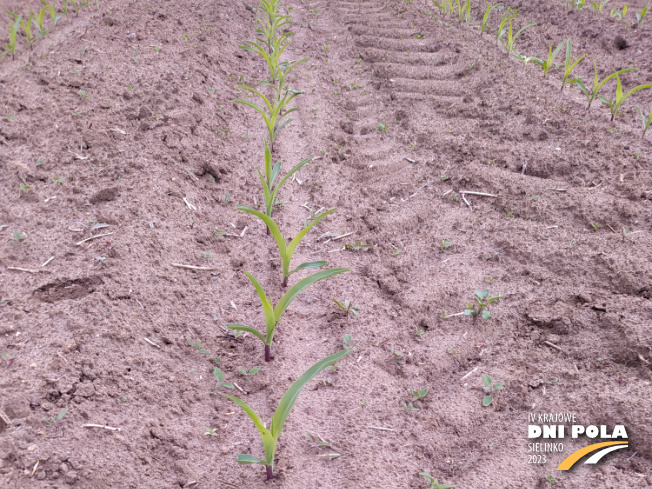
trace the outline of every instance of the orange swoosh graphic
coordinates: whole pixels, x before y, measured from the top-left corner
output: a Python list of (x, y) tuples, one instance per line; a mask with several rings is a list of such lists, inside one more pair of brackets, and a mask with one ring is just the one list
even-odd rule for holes
[(604, 442), (593, 444), (578, 450), (574, 452), (570, 455), (558, 466), (556, 470), (567, 470), (571, 468), (577, 461), (589, 453), (605, 447), (616, 445), (626, 445), (629, 443), (626, 441), (616, 441), (614, 442)]

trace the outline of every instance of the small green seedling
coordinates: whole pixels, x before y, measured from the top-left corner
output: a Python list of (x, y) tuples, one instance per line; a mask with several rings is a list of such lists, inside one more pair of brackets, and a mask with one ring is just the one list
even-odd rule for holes
[(508, 56), (514, 51), (513, 46), (515, 41), (522, 32), (528, 28), (536, 25), (536, 23), (531, 23), (526, 25), (517, 31), (516, 34), (513, 34), (512, 20), (509, 21), (509, 26), (506, 31), (507, 35), (506, 41), (502, 41), (502, 37), (504, 34), (504, 32), (500, 34), (499, 38), (503, 44), (506, 49)]
[(410, 386), (409, 391), (412, 395), (412, 399), (415, 401), (423, 399), (426, 395), (428, 391), (428, 389), (426, 388), (418, 390), (412, 389)]
[(27, 20), (21, 20), (20, 23), (25, 33), (26, 38), (31, 50), (36, 39), (32, 34), (31, 25), (34, 19), (34, 15), (31, 11)]
[(644, 20), (649, 9), (649, 5), (645, 7), (639, 12), (636, 12), (635, 14), (637, 22), (637, 25), (640, 27)]
[(377, 127), (378, 132), (383, 132), (387, 133), (387, 124), (379, 123), (378, 128)]
[(353, 339), (351, 335), (350, 334), (346, 334), (343, 339), (343, 343), (339, 344), (346, 350), (350, 350), (354, 348), (355, 344), (353, 343)]
[(6, 352), (4, 350), (0, 356), (5, 362), (7, 367), (9, 367), (15, 360), (17, 356), (17, 354), (15, 353), (9, 354)]
[(506, 30), (505, 26), (514, 18), (518, 17), (518, 14), (516, 10), (512, 10), (512, 9), (508, 7), (504, 14), (497, 31), (496, 38), (496, 42), (500, 41), (503, 35), (505, 34)]
[(259, 367), (255, 367), (249, 370), (247, 370), (244, 368), (239, 367), (238, 370), (242, 375), (248, 376), (252, 376), (259, 372), (262, 369)]
[(43, 420), (44, 422), (45, 423), (56, 428), (57, 428), (62, 425), (64, 421), (63, 419), (68, 410), (69, 409), (65, 408), (55, 417), (53, 417), (49, 419)]
[(648, 129), (652, 123), (652, 103), (651, 103), (649, 112), (646, 116), (645, 114), (639, 106), (636, 106), (637, 109), (641, 117), (643, 125), (643, 129), (642, 138), (645, 138), (645, 135)]
[(260, 284), (252, 275), (245, 271), (243, 272), (247, 276), (254, 286), (261, 302), (263, 308), (266, 326), (266, 330), (264, 335), (254, 328), (240, 324), (227, 324), (226, 327), (233, 330), (248, 332), (263, 341), (265, 348), (265, 362), (271, 362), (271, 347), (275, 331), (285, 311), (296, 297), (300, 293), (318, 281), (328, 278), (341, 273), (349, 271), (349, 269), (341, 268), (337, 268), (329, 270), (318, 272), (303, 279), (289, 289), (283, 296), (278, 303), (275, 308), (268, 298), (264, 290)]
[(332, 444), (326, 441), (318, 435), (314, 435), (310, 433), (308, 433), (308, 440), (310, 444), (311, 448), (316, 448), (320, 450), (324, 447), (332, 447)]
[(467, 308), (464, 312), (464, 315), (472, 316), (474, 324), (478, 316), (480, 316), (484, 319), (490, 319), (490, 312), (487, 308), (489, 304), (504, 297), (501, 296), (497, 296), (489, 298), (489, 289), (484, 290), (475, 290), (475, 297), (476, 303), (469, 303)]
[(359, 251), (362, 249), (367, 248), (371, 248), (374, 246), (371, 244), (364, 244), (359, 240), (358, 240), (353, 244), (345, 244), (345, 248), (348, 249), (355, 251)]
[(610, 0), (603, 0), (601, 1), (593, 1), (591, 5), (593, 5), (592, 6), (596, 12), (601, 13), (606, 5)]
[(218, 437), (219, 435), (217, 432), (217, 430), (213, 428), (208, 428), (208, 426), (205, 430), (204, 435), (212, 436), (214, 437)]
[(333, 298), (333, 302), (341, 309), (346, 313), (347, 319), (351, 313), (352, 314), (357, 317), (359, 316), (359, 306), (354, 305), (348, 300), (344, 300), (342, 303)]
[(229, 389), (233, 389), (234, 387), (232, 383), (227, 383), (225, 380), (223, 373), (220, 368), (216, 367), (214, 367), (214, 376), (217, 381), (217, 388), (224, 387)]
[(492, 10), (497, 7), (501, 6), (501, 4), (496, 4), (492, 5), (491, 3), (488, 3), (480, 26), (480, 30), (481, 34), (485, 31), (491, 28), (488, 24), (488, 20)]
[(22, 234), (18, 231), (14, 231), (12, 234), (12, 242), (15, 244), (20, 244), (18, 245), (24, 244), (28, 244), (29, 242), (27, 239), (26, 235)]
[(69, 20), (69, 0), (63, 0), (61, 9), (67, 20), (68, 18)]
[(452, 246), (453, 245), (453, 241), (452, 241), (444, 239), (442, 240), (440, 240), (440, 245), (442, 249), (446, 249)]
[(423, 340), (423, 336), (425, 333), (425, 331), (420, 329), (418, 326), (415, 326), (415, 339), (418, 343), (419, 342)]
[(11, 304), (12, 299), (0, 296), (0, 307), (4, 307)]
[(11, 55), (13, 60), (15, 60), (15, 56), (17, 41), (16, 42), (17, 32), (20, 25), (22, 17), (18, 15), (12, 23), (10, 20), (9, 33), (9, 42), (5, 46), (5, 51), (0, 55), (0, 59), (6, 55)]
[(201, 342), (202, 341), (198, 340), (196, 342), (191, 340), (190, 338), (186, 338), (187, 342), (199, 353), (204, 354), (210, 354), (212, 353), (208, 350), (204, 349), (201, 348)]
[(487, 374), (483, 374), (483, 381), (484, 385), (483, 389), (486, 393), (482, 401), (482, 405), (485, 407), (489, 406), (493, 402), (494, 398), (493, 395), (504, 387), (504, 382), (493, 383), (492, 378)]
[(583, 55), (574, 62), (572, 62), (572, 43), (570, 39), (568, 39), (567, 44), (565, 64), (565, 70), (561, 88), (562, 90), (567, 84), (571, 84), (569, 78), (572, 72), (577, 65), (585, 58), (586, 54)]
[(548, 475), (545, 479), (548, 483), (552, 485), (557, 483), (558, 482), (554, 476), (550, 475)]
[(398, 365), (404, 365), (405, 363), (405, 354), (393, 348), (391, 350), (392, 360)]
[(32, 22), (34, 26), (38, 29), (38, 37), (42, 37), (47, 34), (47, 30), (45, 27), (45, 14), (47, 11), (48, 7), (46, 6), (39, 11), (38, 15), (30, 13), (32, 17)]
[[(265, 174), (264, 176), (258, 168), (257, 169), (262, 185), (265, 203), (266, 215), (271, 218), (274, 203), (277, 199), (278, 193), (287, 180), (307, 163), (311, 162), (315, 158), (307, 158), (296, 165), (275, 185), (275, 183), (281, 171), (281, 162), (279, 161), (272, 166), (272, 154), (266, 142), (265, 145), (264, 168)], [(267, 231), (270, 235), (269, 227)]]
[(628, 9), (628, 5), (624, 3), (622, 10), (612, 9), (610, 15), (613, 19), (613, 17), (617, 17), (619, 20), (623, 20), (625, 17), (627, 13)]
[(282, 286), (287, 287), (288, 283), (288, 279), (290, 275), (301, 270), (319, 268), (328, 264), (324, 261), (307, 262), (300, 265), (295, 269), (290, 272), (290, 265), (293, 254), (301, 241), (312, 228), (322, 219), (336, 210), (335, 208), (329, 210), (314, 217), (311, 223), (299, 232), (292, 241), (288, 244), (282, 235), (278, 226), (272, 218), (250, 207), (239, 205), (236, 209), (249, 213), (261, 219), (267, 226), (268, 230), (272, 235), (275, 240), (279, 250), (282, 267)]
[(437, 479), (428, 473), (422, 473), (419, 473), (419, 475), (426, 478), (428, 483), (429, 483), (429, 488), (427, 489), (450, 489), (456, 487), (455, 485), (445, 484), (440, 484)]
[(402, 407), (409, 411), (419, 411), (420, 409), (414, 406), (412, 402), (408, 403), (401, 401), (401, 403), (400, 403)]
[(619, 75), (631, 71), (636, 70), (636, 68), (627, 68), (619, 70), (608, 76), (599, 83), (598, 80), (597, 66), (594, 59), (594, 83), (591, 91), (588, 90), (581, 78), (574, 78), (567, 83), (575, 83), (588, 100), (588, 109), (597, 96), (598, 98), (598, 93), (605, 83)]
[(611, 121), (615, 120), (614, 119), (619, 113), (620, 108), (625, 100), (634, 93), (641, 90), (648, 89), (652, 88), (652, 84), (646, 84), (637, 86), (633, 88), (629, 91), (623, 95), (622, 85), (620, 79), (618, 75), (616, 75), (617, 84), (615, 96), (615, 99), (608, 99), (603, 96), (599, 96), (599, 99), (609, 107), (611, 112)]
[(45, 7), (49, 13), (51, 20), (53, 24), (53, 27), (56, 27), (57, 21), (61, 18), (62, 14), (58, 14), (56, 10), (56, 0), (53, 0), (51, 4), (48, 3), (47, 0), (41, 0), (41, 2), (45, 5), (44, 9)]
[(282, 397), (272, 418), (269, 430), (251, 406), (235, 396), (225, 394), (221, 394), (239, 406), (251, 419), (260, 433), (264, 448), (265, 458), (261, 459), (249, 454), (241, 454), (237, 456), (237, 462), (241, 464), (263, 464), (266, 468), (267, 480), (273, 479), (274, 458), (278, 440), (282, 432), (285, 422), (301, 391), (309, 381), (325, 369), (339, 361), (352, 352), (352, 350), (344, 350), (329, 356), (321, 360), (308, 369), (301, 377), (294, 382)]

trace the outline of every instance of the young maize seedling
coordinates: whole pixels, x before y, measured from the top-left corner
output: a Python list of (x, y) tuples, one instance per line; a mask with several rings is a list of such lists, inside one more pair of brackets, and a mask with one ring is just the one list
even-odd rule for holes
[(604, 8), (606, 5), (610, 0), (602, 0), (601, 2), (597, 1), (593, 1), (592, 4), (591, 4), (595, 11), (601, 13)]
[(0, 59), (6, 55), (10, 54), (12, 56), (12, 60), (15, 60), (16, 42), (17, 31), (21, 21), (21, 16), (18, 16), (14, 21), (10, 21), (9, 37), (10, 37), (9, 43), (6, 44), (5, 51), (0, 55)]
[(642, 119), (643, 125), (643, 131), (642, 138), (645, 138), (645, 135), (648, 129), (652, 123), (652, 104), (651, 102), (650, 110), (647, 117), (639, 106), (636, 106), (637, 109)]
[(61, 18), (62, 14), (58, 14), (56, 10), (56, 0), (53, 0), (51, 5), (46, 1), (48, 0), (41, 0), (41, 2), (46, 6), (43, 8), (47, 8), (53, 24), (53, 27), (56, 27), (57, 21)]
[(260, 92), (246, 85), (240, 85), (237, 87), (256, 95), (264, 102), (268, 112), (256, 104), (248, 100), (238, 99), (234, 100), (234, 103), (239, 103), (251, 107), (262, 115), (268, 131), (268, 141), (272, 151), (274, 148), (274, 142), (279, 131), (289, 123), (292, 119), (283, 120), (291, 113), (298, 109), (294, 107), (284, 112), (284, 110), (288, 103), (298, 95), (306, 92), (286, 88), (283, 96), (281, 98), (280, 89), (277, 97), (271, 102), (267, 97)]
[(445, 14), (447, 11), (449, 4), (451, 3), (450, 0), (443, 0), (439, 2), (435, 0), (433, 0), (433, 4), (438, 8), (441, 15)]
[(637, 86), (632, 89), (628, 92), (623, 95), (622, 85), (620, 79), (618, 75), (616, 75), (617, 84), (615, 96), (615, 99), (608, 99), (603, 96), (599, 96), (599, 99), (609, 107), (611, 112), (611, 121), (615, 120), (614, 119), (619, 113), (620, 108), (625, 100), (634, 93), (641, 90), (648, 89), (652, 88), (652, 84), (646, 84)]
[(470, 0), (466, 0), (466, 2), (460, 8), (460, 4), (458, 0), (458, 22), (461, 23), (463, 19), (464, 19), (467, 23), (470, 18), (471, 12), (471, 5)]
[(220, 394), (238, 405), (251, 419), (260, 433), (264, 448), (265, 458), (261, 459), (249, 454), (241, 454), (237, 456), (237, 462), (241, 464), (263, 464), (266, 468), (267, 480), (273, 479), (274, 458), (278, 440), (282, 432), (285, 422), (301, 391), (308, 382), (325, 369), (337, 362), (352, 352), (352, 350), (345, 350), (329, 356), (317, 362), (294, 382), (282, 397), (272, 418), (269, 430), (253, 408), (237, 397), (225, 394)]
[(636, 70), (636, 68), (627, 68), (619, 70), (608, 76), (599, 83), (598, 80), (597, 66), (594, 59), (594, 82), (592, 90), (589, 92), (581, 78), (574, 78), (567, 83), (571, 84), (572, 83), (576, 84), (588, 100), (588, 105), (587, 110), (591, 105), (593, 101), (594, 101), (603, 85), (613, 78), (620, 74)]
[(69, 19), (69, 7), (68, 9), (69, 4), (69, 0), (63, 0), (61, 9), (67, 20)]
[(508, 7), (506, 12), (504, 13), (496, 35), (496, 43), (500, 40), (506, 31), (505, 25), (513, 19), (519, 16), (518, 15), (517, 11), (512, 9)]
[(570, 8), (573, 9), (580, 10), (585, 7), (586, 0), (569, 0), (568, 3)]
[(34, 16), (33, 10), (31, 11), (27, 20), (21, 19), (23, 17), (8, 10), (6, 12), (13, 17), (15, 21), (19, 22), (22, 27), (25, 33), (26, 37), (31, 50), (35, 39), (32, 35), (31, 30), (31, 26)]
[[(536, 23), (531, 23), (526, 25), (516, 32), (515, 36), (513, 33), (512, 20), (509, 21), (509, 26), (507, 30), (507, 41), (501, 41), (506, 49), (508, 56), (512, 53), (513, 49), (513, 45), (515, 41), (522, 32), (528, 28), (536, 25)], [(503, 32), (499, 38), (502, 38)]]
[(649, 5), (645, 7), (639, 12), (636, 12), (635, 14), (637, 22), (637, 25), (640, 27), (644, 20), (649, 9)]
[(43, 37), (47, 34), (47, 30), (45, 27), (45, 15), (48, 7), (46, 6), (41, 9), (37, 15), (30, 12), (30, 14), (32, 17), (32, 22), (34, 26), (38, 29), (38, 37)]
[(488, 374), (483, 374), (483, 381), (484, 385), (483, 390), (487, 393), (483, 398), (482, 405), (485, 407), (489, 406), (493, 401), (493, 394), (500, 390), (504, 387), (504, 382), (493, 383), (492, 379)]
[(252, 275), (245, 271), (244, 272), (254, 286), (261, 302), (264, 314), (266, 326), (266, 330), (264, 335), (254, 328), (240, 324), (227, 324), (226, 327), (232, 330), (248, 332), (261, 340), (265, 345), (265, 362), (271, 362), (271, 347), (275, 330), (281, 319), (283, 314), (297, 295), (318, 281), (325, 279), (350, 270), (349, 269), (337, 268), (315, 273), (303, 279), (289, 289), (283, 296), (275, 307), (268, 299), (264, 290), (260, 284)]
[(478, 316), (480, 316), (484, 319), (490, 319), (490, 312), (487, 308), (490, 303), (503, 298), (502, 296), (496, 296), (489, 299), (489, 289), (482, 290), (475, 290), (475, 296), (476, 304), (469, 303), (467, 309), (465, 309), (464, 314), (473, 318), (474, 324)]
[(549, 44), (549, 52), (547, 60), (543, 60), (539, 58), (533, 57), (529, 59), (543, 68), (544, 78), (545, 78), (550, 70), (554, 63), (555, 59), (563, 47), (568, 41), (564, 39), (557, 47), (553, 52), (552, 50), (552, 46), (553, 45)]
[[(289, 178), (306, 164), (315, 158), (306, 158), (295, 166), (275, 185), (276, 179), (278, 178), (281, 168), (281, 162), (279, 161), (272, 166), (272, 154), (267, 144), (265, 144), (265, 175), (257, 168), (263, 190), (266, 212), (266, 216), (271, 217), (273, 206), (276, 201), (278, 193), (288, 178)], [(268, 226), (267, 233), (269, 235), (270, 231)]]
[(628, 10), (628, 5), (624, 3), (622, 10), (612, 9), (610, 15), (613, 19), (613, 17), (617, 17), (619, 20), (623, 20), (625, 17)]
[(290, 265), (292, 257), (298, 245), (308, 232), (322, 219), (336, 210), (335, 208), (329, 210), (314, 217), (311, 224), (305, 227), (287, 244), (278, 226), (272, 218), (252, 208), (245, 206), (236, 206), (236, 209), (249, 213), (261, 219), (266, 224), (268, 229), (274, 238), (278, 246), (282, 265), (282, 286), (287, 287), (288, 278), (291, 274), (304, 269), (319, 268), (326, 265), (326, 261), (307, 262), (300, 265), (295, 269), (290, 272)]
[(429, 488), (427, 489), (450, 489), (456, 487), (455, 485), (445, 484), (440, 484), (437, 479), (428, 473), (422, 473), (419, 473), (419, 475), (426, 478), (428, 483), (429, 483)]
[(488, 3), (480, 26), (480, 30), (481, 34), (485, 31), (491, 28), (488, 24), (488, 20), (492, 10), (497, 7), (501, 7), (503, 5), (499, 4), (495, 4), (493, 5), (490, 3)]
[(71, 5), (72, 4), (74, 12), (75, 12), (75, 16), (77, 16), (83, 5), (82, 3), (78, 3), (77, 0), (70, 0)]
[(586, 56), (586, 54), (583, 55), (574, 62), (572, 62), (572, 46), (571, 39), (567, 39), (567, 44), (565, 64), (565, 71), (561, 88), (562, 90), (566, 85), (572, 83), (568, 80), (571, 74), (574, 69)]

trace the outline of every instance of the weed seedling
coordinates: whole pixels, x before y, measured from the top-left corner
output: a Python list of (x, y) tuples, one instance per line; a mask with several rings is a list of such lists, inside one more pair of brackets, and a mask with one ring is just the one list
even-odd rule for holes
[(418, 390), (413, 389), (409, 387), (409, 391), (412, 396), (412, 400), (415, 401), (423, 399), (426, 395), (428, 391), (428, 389), (426, 388)]
[(216, 437), (220, 436), (219, 435), (217, 432), (217, 430), (213, 428), (205, 428), (204, 436), (205, 435)]
[(11, 304), (12, 299), (0, 296), (0, 307), (4, 307)]
[(420, 330), (418, 326), (415, 326), (415, 339), (417, 342), (421, 342), (423, 340), (423, 336), (425, 333), (425, 331), (424, 330)]
[(398, 365), (404, 365), (405, 363), (405, 357), (404, 353), (401, 352), (392, 348), (391, 351), (392, 358), (394, 362)]
[(321, 360), (308, 369), (301, 377), (294, 382), (282, 397), (274, 414), (271, 419), (270, 428), (268, 429), (254, 409), (242, 400), (232, 395), (220, 394), (238, 405), (251, 419), (260, 433), (264, 448), (265, 458), (261, 459), (249, 454), (241, 454), (237, 456), (237, 462), (241, 464), (263, 464), (266, 468), (267, 480), (273, 479), (274, 458), (278, 440), (282, 432), (285, 422), (301, 391), (308, 382), (325, 369), (350, 354), (352, 350), (345, 350), (334, 354)]
[(252, 376), (259, 372), (261, 369), (262, 368), (256, 367), (255, 367), (249, 370), (247, 370), (244, 368), (239, 367), (238, 370), (242, 375), (248, 376)]
[(646, 133), (648, 129), (652, 123), (652, 103), (651, 103), (649, 112), (646, 116), (642, 110), (639, 106), (636, 106), (637, 109), (641, 117), (643, 125), (643, 129), (642, 138), (644, 138)]
[(633, 88), (628, 92), (623, 95), (622, 85), (620, 79), (618, 75), (616, 75), (617, 84), (615, 96), (615, 99), (608, 99), (602, 95), (597, 97), (610, 108), (611, 114), (611, 121), (615, 120), (614, 119), (619, 113), (620, 108), (625, 100), (634, 93), (641, 90), (648, 89), (652, 88), (652, 84), (646, 84), (637, 86)]
[(359, 307), (354, 305), (348, 300), (344, 300), (342, 303), (333, 298), (333, 302), (341, 309), (346, 313), (347, 319), (352, 314), (357, 317), (359, 316)]
[(489, 406), (494, 400), (494, 394), (500, 390), (504, 387), (504, 382), (493, 383), (492, 378), (487, 374), (483, 374), (483, 381), (484, 385), (483, 389), (486, 393), (482, 401), (482, 405), (485, 407)]
[(440, 484), (437, 479), (428, 473), (422, 473), (419, 473), (420, 476), (425, 477), (429, 485), (429, 489), (448, 489), (456, 487), (455, 485), (445, 484)]
[(229, 383), (225, 381), (223, 373), (220, 368), (216, 367), (214, 367), (214, 376), (217, 381), (217, 385), (216, 386), (217, 388), (224, 387), (229, 389), (233, 389), (234, 388), (233, 384)]
[(43, 420), (44, 422), (45, 423), (56, 428), (60, 427), (63, 423), (64, 422), (63, 418), (67, 412), (67, 408), (65, 408), (55, 417), (48, 419)]
[(283, 296), (275, 307), (270, 303), (264, 290), (260, 284), (252, 275), (245, 271), (244, 272), (254, 286), (261, 302), (264, 314), (266, 326), (266, 330), (264, 335), (254, 328), (240, 324), (227, 324), (226, 327), (233, 330), (248, 332), (263, 341), (265, 348), (265, 362), (271, 362), (271, 347), (275, 331), (286, 309), (296, 297), (300, 293), (318, 281), (350, 270), (349, 269), (339, 268), (318, 272), (303, 279), (289, 289)]
[(201, 348), (201, 342), (202, 341), (198, 340), (195, 342), (190, 339), (191, 338), (186, 338), (187, 342), (199, 353), (204, 354), (210, 354), (212, 353), (208, 350), (204, 349)]
[(552, 485), (557, 483), (557, 481), (555, 477), (551, 475), (550, 475), (545, 478), (545, 479), (548, 483)]
[(282, 267), (282, 286), (287, 287), (288, 283), (288, 279), (290, 275), (301, 270), (319, 268), (328, 264), (324, 261), (307, 262), (300, 265), (295, 269), (290, 272), (290, 265), (292, 257), (297, 247), (301, 241), (312, 228), (322, 219), (336, 210), (335, 208), (329, 210), (314, 217), (311, 223), (299, 232), (291, 241), (288, 245), (285, 239), (282, 235), (280, 229), (272, 218), (252, 208), (239, 205), (236, 209), (249, 213), (261, 219), (267, 226), (268, 230), (274, 238), (278, 247), (280, 255)]
[(18, 231), (14, 231), (12, 234), (12, 243), (15, 244), (21, 245), (22, 244), (29, 244), (29, 242), (27, 239), (26, 235), (22, 234)]
[(374, 246), (371, 244), (362, 244), (360, 240), (358, 240), (353, 244), (345, 244), (345, 248), (354, 251), (359, 251), (365, 248), (370, 248)]
[(478, 316), (480, 316), (484, 319), (490, 319), (490, 312), (487, 308), (489, 304), (504, 297), (501, 296), (497, 296), (489, 298), (489, 289), (484, 290), (476, 290), (474, 291), (476, 303), (469, 303), (467, 308), (464, 312), (464, 315), (472, 316), (474, 324)]
[(0, 355), (2, 359), (6, 362), (6, 366), (9, 367), (15, 360), (17, 356), (17, 353), (9, 354), (8, 353), (3, 351), (1, 355)]
[(411, 411), (419, 411), (419, 408), (414, 407), (412, 402), (408, 403), (401, 401), (401, 406), (405, 408), (406, 410)]
[(316, 448), (320, 450), (324, 447), (332, 447), (332, 444), (326, 441), (318, 435), (314, 435), (310, 433), (308, 433), (308, 440), (311, 448)]
[(339, 344), (343, 347), (344, 350), (351, 350), (354, 348), (355, 344), (353, 343), (353, 339), (351, 335), (350, 334), (346, 334), (343, 339), (343, 343)]

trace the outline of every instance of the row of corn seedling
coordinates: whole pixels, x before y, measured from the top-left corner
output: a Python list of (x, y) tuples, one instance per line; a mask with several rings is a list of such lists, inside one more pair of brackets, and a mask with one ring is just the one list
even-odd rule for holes
[[(260, 88), (242, 84), (237, 87), (257, 99), (258, 103), (243, 98), (233, 101), (252, 108), (261, 115), (267, 132), (264, 148), (264, 170), (256, 169), (260, 179), (265, 206), (264, 213), (250, 206), (240, 205), (236, 208), (258, 218), (267, 226), (267, 234), (272, 236), (279, 251), (282, 275), (279, 281), (284, 291), (292, 275), (302, 271), (327, 266), (326, 261), (304, 262), (292, 270), (291, 260), (299, 244), (315, 225), (336, 210), (331, 209), (312, 217), (312, 221), (307, 225), (288, 243), (278, 225), (272, 218), (272, 212), (283, 184), (296, 172), (314, 158), (306, 158), (295, 166), (281, 178), (281, 161), (273, 162), (274, 144), (280, 130), (293, 120), (286, 117), (298, 108), (288, 106), (296, 96), (303, 93), (289, 87), (289, 75), (291, 70), (309, 58), (291, 62), (280, 59), (291, 42), (292, 32), (284, 31), (292, 23), (288, 14), (281, 14), (281, 0), (261, 0), (258, 8), (256, 36), (255, 40), (246, 40), (240, 48), (259, 55), (267, 65), (270, 78), (259, 83)], [(243, 464), (260, 464), (266, 467), (267, 479), (272, 479), (276, 447), (286, 419), (303, 387), (318, 374), (350, 353), (352, 349), (348, 348), (327, 357), (312, 366), (295, 381), (282, 397), (268, 427), (252, 407), (242, 400), (232, 395), (222, 394), (241, 408), (253, 422), (260, 434), (264, 449), (264, 459), (248, 454), (237, 455), (237, 462)], [(244, 271), (260, 299), (265, 326), (264, 331), (242, 324), (227, 324), (228, 329), (250, 333), (264, 344), (266, 363), (272, 360), (271, 349), (275, 332), (286, 310), (297, 296), (317, 282), (348, 271), (344, 268), (334, 268), (316, 272), (300, 280), (289, 288), (275, 306), (261, 284), (251, 273)]]
[[(573, 70), (583, 61), (587, 54), (581, 56), (574, 61), (572, 57), (572, 43), (570, 39), (564, 40), (553, 50), (550, 43), (547, 59), (534, 56), (525, 56), (519, 53), (514, 47), (515, 40), (527, 29), (537, 24), (529, 23), (517, 30), (513, 24), (519, 16), (518, 10), (498, 4), (487, 3), (481, 22), (478, 27), (481, 34), (490, 29), (489, 22), (491, 13), (496, 9), (502, 11), (502, 16), (497, 30), (495, 39), (505, 47), (506, 53), (525, 63), (532, 62), (542, 67), (544, 79), (556, 65), (555, 61), (559, 53), (565, 48), (564, 75), (561, 84), (562, 91), (565, 86), (575, 85), (587, 99), (589, 109), (596, 98), (609, 108), (611, 115), (611, 121), (622, 112), (623, 103), (636, 92), (652, 88), (652, 84), (644, 84), (633, 87), (627, 92), (623, 91), (620, 75), (638, 69), (633, 67), (617, 70), (600, 81), (598, 77), (598, 69), (594, 59), (594, 78), (592, 87), (588, 88), (588, 83), (580, 77), (572, 77)], [(470, 0), (463, 3), (459, 0), (444, 0), (440, 1), (432, 0), (433, 4), (439, 9), (440, 14), (455, 17), (461, 23), (464, 19), (468, 25), (472, 23), (472, 8)], [(647, 115), (639, 105), (636, 108), (642, 120), (643, 129), (642, 138), (646, 133), (652, 123), (652, 102)], [(604, 85), (612, 79), (616, 79), (616, 90), (612, 99), (599, 94)], [(643, 9), (642, 19), (648, 10)]]
[[(596, 13), (601, 13), (609, 2), (611, 0), (603, 0), (593, 1), (589, 3), (585, 0), (568, 0), (568, 7), (571, 9), (580, 10), (586, 7), (591, 7)], [(625, 3), (621, 9), (613, 8), (610, 11), (610, 17), (619, 19), (624, 21), (629, 10), (629, 6)], [(650, 8), (650, 3), (639, 11), (635, 12), (634, 16), (636, 20), (636, 25), (640, 28)]]
[[(48, 32), (48, 28), (46, 14), (48, 14), (52, 30), (64, 14), (67, 20), (71, 12), (77, 15), (82, 8), (89, 7), (91, 0), (63, 0), (58, 10), (55, 0), (50, 3), (46, 0), (41, 0), (44, 6), (39, 11), (35, 12), (31, 8), (27, 17), (25, 18), (21, 15), (8, 10), (5, 11), (11, 18), (9, 26), (9, 41), (5, 46), (5, 50), (0, 54), (0, 58), (10, 54), (14, 60), (18, 44), (18, 35), (22, 32), (31, 51), (35, 42), (39, 39), (44, 37)], [(95, 6), (98, 7), (98, 0), (95, 0)]]

